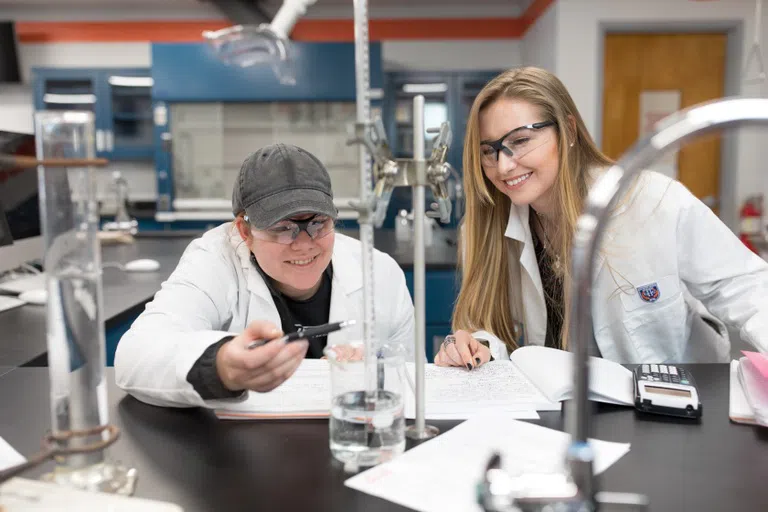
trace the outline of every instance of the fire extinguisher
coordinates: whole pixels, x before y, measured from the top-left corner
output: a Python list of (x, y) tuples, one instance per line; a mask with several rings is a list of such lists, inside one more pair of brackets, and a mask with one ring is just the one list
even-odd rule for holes
[(762, 196), (754, 196), (746, 200), (740, 211), (740, 233), (739, 237), (746, 247), (758, 255), (759, 253), (758, 249), (753, 241), (759, 239), (762, 231)]

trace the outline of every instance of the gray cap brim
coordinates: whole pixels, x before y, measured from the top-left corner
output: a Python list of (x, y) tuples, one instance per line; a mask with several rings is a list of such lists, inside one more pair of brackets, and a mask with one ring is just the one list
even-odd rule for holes
[(249, 218), (249, 224), (258, 229), (265, 229), (286, 218), (297, 215), (311, 213), (326, 215), (335, 219), (338, 213), (332, 198), (320, 190), (308, 189), (293, 189), (276, 193), (247, 208), (245, 212)]

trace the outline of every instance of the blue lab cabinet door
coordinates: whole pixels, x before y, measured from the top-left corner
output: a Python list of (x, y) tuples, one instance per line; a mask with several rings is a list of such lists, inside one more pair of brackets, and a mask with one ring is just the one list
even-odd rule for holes
[[(425, 347), (428, 361), (432, 363), (434, 356), (434, 344), (436, 337), (441, 339), (451, 332), (451, 319), (455, 302), (460, 284), (457, 279), (457, 275), (455, 269), (427, 269), (425, 277), (426, 292), (425, 303)], [(412, 299), (414, 299), (413, 270), (408, 268), (405, 272), (406, 283)]]
[(90, 69), (62, 69), (32, 68), (34, 102), (36, 111), (53, 110), (71, 110), (93, 112), (95, 119), (95, 129), (98, 134), (103, 134), (96, 140), (96, 157), (108, 157), (103, 133), (105, 116), (104, 114), (105, 104), (100, 95), (100, 78), (98, 70)]
[[(353, 101), (355, 97), (355, 72), (354, 43), (323, 43), (293, 42), (296, 85), (285, 85), (280, 83), (270, 65), (257, 65), (245, 68), (227, 64), (220, 60), (207, 43), (157, 43), (152, 45), (152, 76), (154, 80), (153, 97), (154, 101), (179, 102), (207, 102), (306, 101)], [(370, 46), (370, 56), (371, 88), (381, 88), (383, 80), (381, 60), (381, 45), (373, 42)]]
[(104, 106), (103, 113), (104, 117), (103, 124), (105, 130), (108, 156), (111, 160), (152, 160), (154, 155), (152, 109), (152, 81), (149, 69), (133, 68), (135, 69), (105, 69), (100, 71), (101, 78), (100, 82), (101, 86), (100, 97)]
[(35, 110), (79, 110), (93, 112), (95, 117), (95, 143), (97, 156), (113, 160), (151, 160), (153, 155), (150, 69), (88, 69), (34, 68), (33, 73)]

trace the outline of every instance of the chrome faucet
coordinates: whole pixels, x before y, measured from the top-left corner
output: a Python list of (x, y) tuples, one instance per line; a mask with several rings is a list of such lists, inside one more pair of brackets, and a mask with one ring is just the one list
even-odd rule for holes
[(615, 204), (627, 191), (634, 177), (665, 152), (703, 134), (720, 129), (746, 125), (768, 126), (768, 99), (746, 98), (734, 98), (718, 100), (694, 106), (676, 113), (659, 122), (654, 132), (639, 141), (596, 181), (589, 192), (584, 211), (578, 220), (573, 246), (570, 322), (570, 346), (574, 356), (574, 394), (566, 409), (567, 430), (572, 439), (565, 455), (566, 469), (565, 479), (554, 480), (550, 475), (542, 475), (536, 488), (522, 488), (503, 470), (500, 456), (496, 455), (490, 460), (479, 488), (478, 500), (486, 511), (527, 510), (540, 510), (557, 504), (563, 510), (646, 510), (649, 502), (643, 496), (627, 493), (598, 492), (593, 479), (593, 453), (588, 442), (592, 427), (588, 398), (590, 340), (593, 336), (591, 287), (594, 277), (594, 266), (602, 238)]

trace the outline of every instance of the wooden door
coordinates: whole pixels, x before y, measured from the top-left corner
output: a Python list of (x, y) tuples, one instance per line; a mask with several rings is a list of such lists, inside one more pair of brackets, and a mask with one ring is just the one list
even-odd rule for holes
[[(727, 37), (725, 33), (638, 34), (634, 33), (610, 33), (605, 37), (602, 148), (607, 155), (616, 160), (639, 138), (641, 93), (645, 91), (680, 91), (680, 109), (724, 96), (725, 65)], [(719, 197), (720, 169), (720, 136), (715, 134), (683, 146), (677, 158), (677, 178), (699, 198), (716, 210)]]

